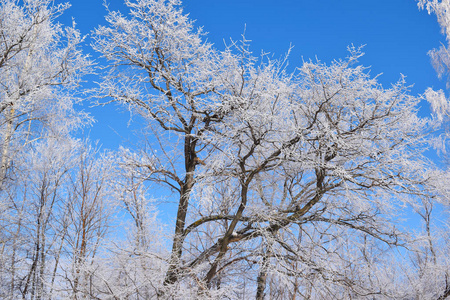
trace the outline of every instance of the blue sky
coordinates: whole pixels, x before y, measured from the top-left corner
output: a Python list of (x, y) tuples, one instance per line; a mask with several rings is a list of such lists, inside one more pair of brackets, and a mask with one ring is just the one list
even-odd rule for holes
[[(370, 66), (372, 76), (382, 73), (378, 80), (386, 87), (398, 80), (401, 74), (407, 75), (407, 83), (413, 85), (411, 93), (415, 95), (423, 93), (426, 88), (430, 86), (436, 89), (445, 89), (445, 81), (438, 79), (431, 65), (427, 52), (445, 42), (434, 15), (430, 15), (425, 11), (419, 11), (415, 0), (280, 0), (276, 1), (260, 0), (188, 0), (183, 3), (184, 10), (200, 26), (208, 33), (207, 38), (221, 50), (224, 46), (224, 42), (231, 38), (238, 40), (245, 29), (247, 39), (252, 40), (252, 50), (256, 56), (263, 50), (272, 53), (276, 57), (282, 56), (288, 49), (290, 45), (294, 46), (290, 59), (290, 66), (301, 66), (302, 60), (317, 59), (326, 62), (345, 57), (347, 45), (353, 44), (356, 46), (365, 45), (364, 51), (366, 55), (360, 60), (363, 65)], [(99, 139), (104, 148), (116, 149), (123, 139), (132, 139), (129, 128), (127, 128), (128, 114), (116, 112), (117, 107), (112, 106), (104, 108), (96, 108), (88, 109), (98, 121), (90, 130), (91, 139)], [(86, 34), (100, 24), (105, 24), (104, 17), (106, 11), (102, 4), (104, 0), (72, 0), (72, 7), (59, 20), (69, 24), (73, 16), (81, 33)], [(122, 0), (109, 0), (111, 10), (123, 10)], [(424, 101), (422, 114), (429, 114), (427, 105)], [(85, 47), (86, 52), (92, 52), (89, 47)]]

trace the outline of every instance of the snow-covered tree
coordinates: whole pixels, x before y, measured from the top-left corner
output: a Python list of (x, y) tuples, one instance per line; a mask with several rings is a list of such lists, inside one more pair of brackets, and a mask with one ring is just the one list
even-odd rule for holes
[(156, 131), (162, 156), (147, 155), (151, 159), (144, 163), (137, 162), (139, 166), (146, 168), (148, 180), (164, 184), (179, 195), (179, 201), (171, 256), (167, 273), (165, 277), (165, 284), (172, 284), (177, 282), (184, 241), (184, 233), (192, 189), (196, 181), (195, 172), (198, 165), (202, 163), (201, 154), (206, 151), (201, 141), (202, 134), (216, 119), (214, 108), (209, 96), (218, 92), (222, 83), (240, 76), (231, 66), (239, 63), (228, 53), (220, 54), (202, 40), (202, 32), (194, 29), (192, 22), (180, 10), (178, 1), (124, 1), (131, 11), (128, 18), (117, 12), (110, 12), (106, 19), (110, 25), (96, 29), (94, 49), (102, 53), (110, 63), (110, 71), (105, 77), (97, 93), (129, 105), (133, 110), (149, 122), (149, 131)]
[(85, 113), (75, 110), (74, 106), (79, 100), (76, 96), (76, 91), (81, 81), (82, 76), (90, 71), (91, 62), (80, 50), (83, 39), (78, 31), (73, 27), (64, 27), (55, 20), (70, 4), (59, 4), (49, 0), (1, 0), (0, 5), (0, 172), (0, 298), (5, 299), (37, 299), (50, 298), (56, 283), (58, 261), (64, 241), (64, 228), (56, 226), (60, 221), (63, 226), (64, 215), (62, 207), (67, 189), (67, 174), (71, 167), (72, 155), (78, 144), (69, 135), (91, 121)]
[(99, 294), (96, 274), (99, 264), (97, 257), (106, 244), (106, 237), (111, 229), (112, 215), (114, 210), (113, 189), (110, 183), (114, 181), (114, 163), (110, 156), (106, 154), (101, 155), (99, 150), (93, 147), (86, 141), (78, 150), (75, 157), (75, 163), (70, 171), (68, 183), (67, 198), (63, 205), (64, 216), (58, 221), (66, 223), (61, 228), (65, 228), (64, 237), (65, 244), (63, 249), (66, 254), (65, 261), (66, 265), (60, 269), (64, 280), (60, 280), (60, 284), (64, 284), (66, 291), (62, 294), (75, 299), (84, 299), (95, 298)]
[[(446, 0), (418, 0), (418, 5), (420, 9), (426, 9), (430, 15), (430, 13), (434, 13), (437, 17), (438, 22), (441, 28), (442, 32), (445, 36), (448, 44), (450, 41), (450, 1)], [(439, 121), (441, 121), (445, 118), (448, 119), (450, 112), (450, 106), (443, 90), (435, 91), (430, 88), (429, 87), (425, 93), (427, 101), (430, 102), (432, 110)], [(449, 45), (444, 44), (443, 43), (439, 49), (433, 49), (428, 52), (433, 66), (437, 73), (439, 78), (446, 77), (449, 75), (450, 65), (450, 58)], [(450, 87), (450, 81), (447, 82), (447, 87)]]
[[(203, 34), (183, 12), (178, 0), (127, 0), (128, 13), (110, 11), (106, 18), (108, 25), (99, 27), (95, 32), (93, 46), (109, 63), (97, 91), (101, 104), (108, 101), (122, 103), (143, 121), (144, 146), (137, 152), (123, 151), (129, 179), (136, 183), (128, 192), (148, 190), (141, 185), (163, 186), (176, 195), (177, 210), (169, 255), (147, 251), (132, 253), (142, 257), (149, 274), (145, 279), (133, 281), (126, 270), (126, 285), (132, 296), (139, 299), (141, 287), (148, 291), (147, 296), (175, 299), (198, 298), (264, 298), (264, 294), (274, 298), (294, 298), (337, 299), (375, 297), (388, 299), (415, 297), (410, 287), (415, 285), (402, 268), (410, 261), (404, 253), (417, 237), (400, 222), (408, 207), (427, 212), (427, 201), (438, 192), (436, 181), (439, 176), (423, 153), (428, 148), (429, 120), (417, 116), (419, 98), (410, 95), (403, 78), (389, 88), (382, 87), (357, 60), (362, 55), (359, 49), (350, 48), (349, 58), (326, 64), (319, 62), (305, 62), (299, 69), (289, 72), (285, 66), (285, 61), (253, 56), (245, 38), (220, 51), (205, 41)], [(128, 204), (137, 204), (129, 211), (140, 231), (138, 241), (146, 235), (136, 208), (146, 201), (132, 194)], [(428, 295), (441, 295), (442, 284), (429, 287)], [(114, 281), (124, 283), (119, 272)]]
[(8, 171), (13, 164), (14, 154), (33, 141), (47, 135), (65, 134), (88, 120), (84, 114), (74, 111), (73, 106), (76, 99), (73, 95), (73, 88), (79, 84), (82, 75), (89, 71), (90, 61), (80, 52), (80, 44), (83, 39), (74, 27), (63, 27), (54, 20), (70, 5), (66, 4), (56, 4), (49, 0), (27, 0), (23, 1), (3, 0), (0, 5), (0, 119), (1, 148), (0, 177), (0, 190), (8, 178)]
[[(418, 0), (418, 5), (420, 9), (426, 9), (428, 13), (432, 13), (436, 14), (438, 22), (441, 28), (443, 33), (448, 41), (450, 41), (450, 16), (449, 12), (450, 6), (450, 1), (446, 0)], [(434, 49), (429, 52), (432, 62), (434, 67), (438, 73), (439, 77), (441, 77), (448, 74), (448, 72), (450, 65), (450, 58), (447, 45), (443, 45), (438, 49)]]

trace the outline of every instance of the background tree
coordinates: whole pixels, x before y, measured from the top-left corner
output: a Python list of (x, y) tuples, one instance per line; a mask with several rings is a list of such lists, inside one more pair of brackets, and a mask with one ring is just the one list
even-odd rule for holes
[(2, 277), (2, 297), (9, 299), (21, 298), (26, 299), (41, 299), (49, 297), (48, 292), (55, 281), (55, 269), (58, 262), (57, 258), (60, 254), (65, 228), (56, 226), (57, 221), (64, 218), (60, 208), (64, 199), (65, 187), (68, 172), (71, 166), (71, 149), (73, 145), (69, 142), (58, 145), (61, 140), (50, 140), (34, 143), (34, 148), (24, 155), (15, 158), (21, 162), (19, 171), (21, 175), (16, 183), (15, 194), (9, 194), (10, 198), (2, 198), (10, 205), (4, 215), (2, 230), (3, 234), (10, 239), (4, 241), (2, 257), (3, 267), (1, 271)]
[(86, 116), (79, 112), (75, 112), (72, 107), (75, 99), (68, 91), (77, 86), (82, 75), (89, 71), (90, 61), (81, 53), (79, 45), (83, 39), (75, 28), (64, 28), (54, 21), (69, 5), (65, 4), (54, 4), (50, 1), (44, 0), (28, 0), (19, 5), (18, 1), (6, 0), (0, 3), (0, 54), (1, 84), (0, 88), (1, 142), (2, 153), (0, 172), (1, 184), (5, 181), (7, 172), (16, 152), (30, 142), (43, 136), (42, 128), (50, 129), (50, 134), (56, 134), (57, 130), (72, 129), (79, 126)]
[[(426, 9), (428, 13), (432, 13), (436, 14), (438, 22), (441, 28), (442, 32), (445, 36), (448, 42), (450, 35), (450, 18), (448, 12), (450, 8), (450, 2), (447, 0), (418, 0), (418, 5), (420, 9)], [(429, 52), (433, 66), (437, 72), (440, 78), (447, 75), (449, 70), (450, 62), (449, 57), (448, 46), (443, 44), (439, 49), (434, 49)]]
[[(433, 202), (427, 202), (425, 209), (419, 212), (424, 222), (427, 234), (428, 246), (423, 247), (419, 258), (417, 264), (421, 266), (420, 274), (424, 277), (429, 276), (429, 273), (438, 273), (438, 281), (441, 286), (438, 299), (444, 299), (450, 296), (449, 271), (448, 262), (446, 262), (446, 256), (434, 251), (440, 252), (441, 245), (445, 244), (448, 238), (446, 234), (449, 222), (448, 216), (449, 210), (448, 205), (443, 207), (434, 205)], [(446, 0), (419, 0), (418, 5), (420, 9), (426, 9), (429, 14), (433, 13), (437, 16), (437, 20), (446, 39), (447, 43), (436, 49), (429, 51), (432, 64), (436, 71), (439, 78), (447, 77), (447, 87), (449, 87), (448, 77), (450, 64), (449, 48), (448, 44), (450, 35), (450, 13), (449, 15), (450, 2)], [(450, 107), (448, 99), (443, 90), (434, 91), (432, 88), (428, 88), (425, 93), (426, 99), (431, 105), (431, 109), (438, 124), (441, 134), (435, 145), (441, 152), (441, 158), (443, 158), (447, 169), (447, 174), (442, 177), (441, 188), (447, 203), (450, 196), (447, 186), (449, 182), (448, 173), (448, 167), (449, 157), (447, 151), (450, 130), (449, 125)], [(431, 284), (432, 280), (428, 279), (425, 284), (423, 290), (427, 290), (427, 287)], [(437, 215), (440, 210), (444, 210), (444, 216), (441, 220)], [(444, 225), (438, 226), (436, 221), (440, 222)], [(429, 233), (433, 230), (434, 234)]]
[(6, 299), (25, 298), (49, 298), (48, 292), (54, 282), (54, 274), (50, 270), (53, 266), (53, 254), (61, 243), (59, 233), (55, 228), (55, 221), (61, 217), (58, 207), (62, 200), (63, 188), (69, 166), (72, 141), (68, 135), (90, 121), (87, 115), (74, 109), (74, 104), (80, 100), (75, 97), (75, 91), (79, 84), (82, 76), (90, 71), (91, 62), (80, 52), (80, 44), (83, 39), (74, 27), (64, 28), (54, 20), (70, 5), (44, 0), (31, 0), (21, 1), (5, 0), (0, 2), (0, 143), (1, 150), (0, 175), (0, 249), (1, 297)]
[(77, 151), (75, 164), (71, 170), (67, 194), (67, 200), (64, 204), (64, 211), (66, 215), (60, 219), (65, 221), (64, 251), (71, 260), (71, 266), (65, 266), (62, 275), (67, 283), (70, 297), (74, 299), (88, 299), (96, 298), (98, 294), (98, 280), (95, 273), (98, 266), (97, 255), (106, 243), (106, 237), (110, 229), (114, 203), (112, 199), (112, 188), (108, 182), (113, 179), (114, 169), (111, 157), (107, 155), (100, 155), (99, 150), (92, 147), (88, 141)]

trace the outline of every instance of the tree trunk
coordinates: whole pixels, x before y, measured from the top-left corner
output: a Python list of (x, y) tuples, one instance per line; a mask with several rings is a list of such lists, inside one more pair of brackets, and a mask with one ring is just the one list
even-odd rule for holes
[(264, 255), (262, 263), (259, 274), (257, 280), (257, 285), (256, 300), (264, 300), (265, 296), (264, 289), (265, 291), (266, 285), (268, 272), (269, 262), (269, 258), (271, 254), (271, 249), (270, 251), (269, 247)]
[(0, 191), (2, 191), (4, 187), (4, 183), (6, 179), (6, 175), (7, 171), (10, 161), (10, 146), (13, 133), (13, 120), (15, 116), (15, 110), (13, 106), (10, 107), (7, 119), (7, 125), (6, 132), (4, 138), (2, 150), (2, 156), (0, 164)]
[(190, 136), (185, 137), (185, 148), (184, 146), (186, 177), (183, 184), (181, 187), (180, 197), (175, 228), (175, 231), (171, 255), (169, 263), (169, 267), (164, 280), (164, 285), (174, 284), (178, 280), (179, 264), (182, 254), (182, 250), (184, 238), (184, 232), (186, 219), (190, 196), (190, 193), (194, 185), (194, 173), (197, 160), (195, 152), (196, 140), (192, 140)]

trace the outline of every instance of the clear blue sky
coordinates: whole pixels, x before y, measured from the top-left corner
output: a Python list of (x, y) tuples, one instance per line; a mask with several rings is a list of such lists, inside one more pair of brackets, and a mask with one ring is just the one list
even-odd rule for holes
[[(272, 53), (277, 57), (282, 56), (291, 45), (295, 46), (290, 57), (290, 66), (299, 66), (303, 60), (318, 58), (325, 62), (347, 56), (346, 47), (352, 43), (356, 46), (365, 45), (364, 51), (366, 54), (361, 60), (362, 65), (371, 66), (371, 75), (384, 74), (378, 79), (385, 87), (398, 80), (401, 74), (406, 75), (408, 84), (415, 84), (411, 92), (416, 95), (422, 93), (430, 86), (436, 89), (445, 89), (445, 81), (438, 79), (431, 65), (427, 52), (445, 42), (434, 15), (429, 15), (424, 11), (419, 11), (415, 0), (282, 0), (275, 1), (261, 0), (186, 0), (183, 4), (185, 12), (209, 33), (208, 40), (213, 42), (220, 50), (229, 37), (238, 40), (246, 27), (246, 38), (252, 40), (252, 49), (257, 56), (262, 50)], [(117, 148), (123, 138), (130, 136), (126, 124), (129, 115), (117, 113), (114, 106), (109, 107), (89, 109), (98, 121), (90, 131), (91, 139), (99, 139), (104, 148)], [(106, 11), (102, 4), (104, 0), (72, 0), (72, 6), (59, 20), (64, 23), (70, 23), (73, 16), (82, 33), (87, 34), (99, 24), (105, 24), (104, 17)], [(122, 0), (109, 0), (111, 10), (123, 9)], [(429, 113), (425, 102), (423, 114)], [(92, 51), (86, 46), (87, 53)]]

